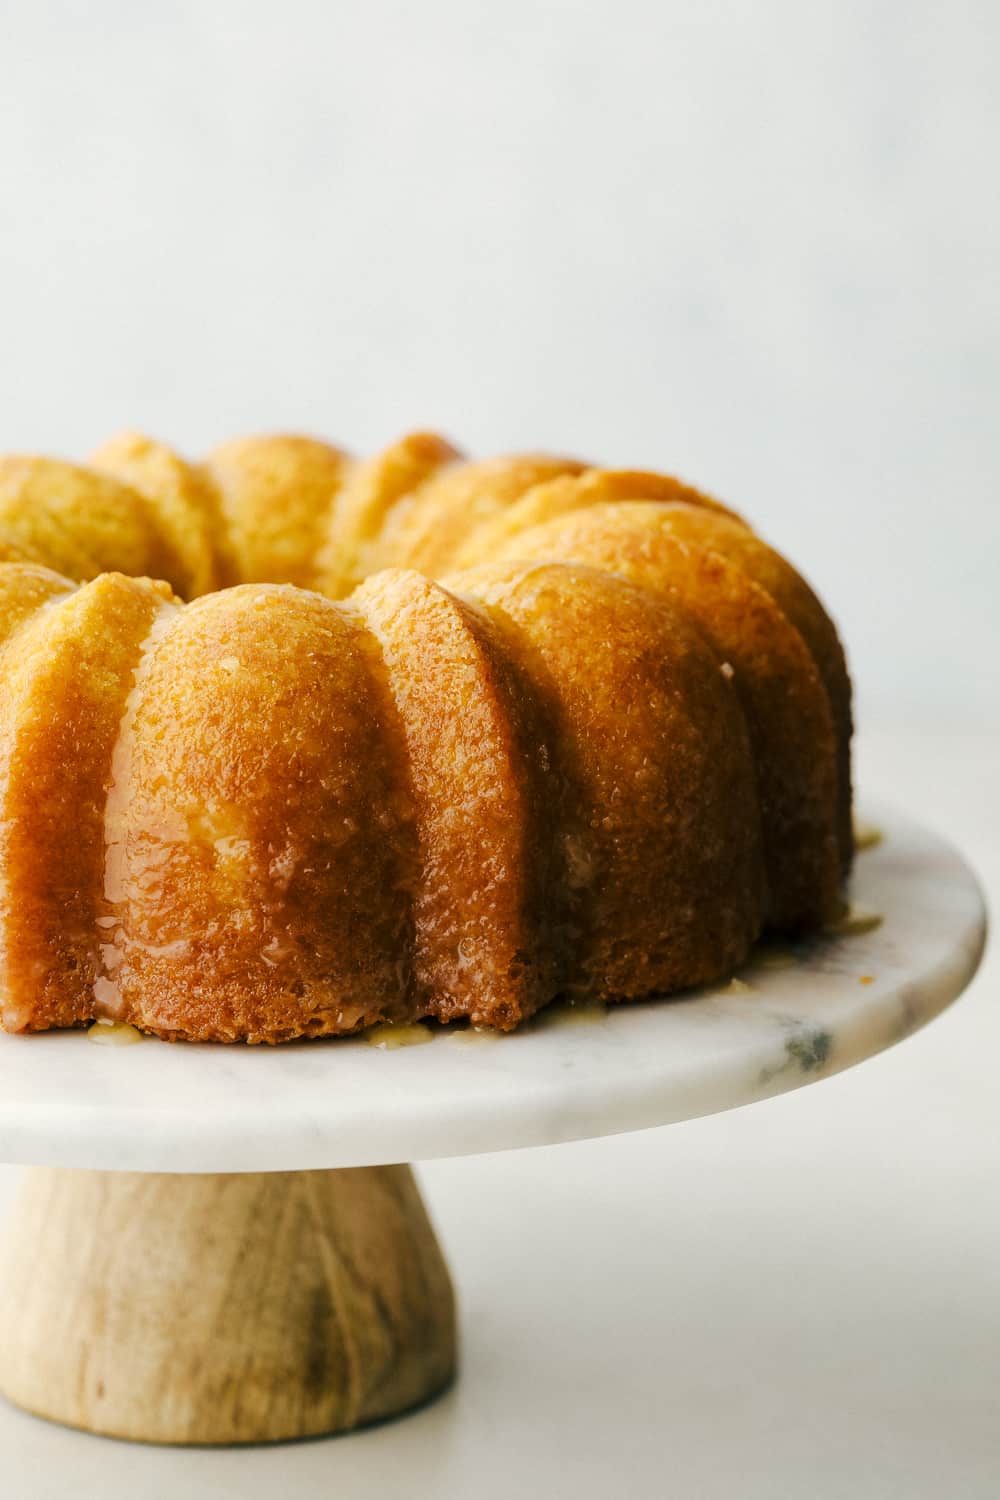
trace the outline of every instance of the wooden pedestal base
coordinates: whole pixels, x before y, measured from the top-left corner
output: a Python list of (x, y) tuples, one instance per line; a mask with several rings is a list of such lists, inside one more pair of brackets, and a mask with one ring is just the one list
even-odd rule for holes
[(283, 1440), (339, 1431), (403, 1411), (443, 1389), (455, 1368), (454, 1303), (448, 1272), (408, 1166), (236, 1175), (161, 1175), (41, 1169), (27, 1171), (0, 1254), (0, 1390), (13, 1402), (42, 1416), (101, 1434), (173, 1444), (221, 1444)]

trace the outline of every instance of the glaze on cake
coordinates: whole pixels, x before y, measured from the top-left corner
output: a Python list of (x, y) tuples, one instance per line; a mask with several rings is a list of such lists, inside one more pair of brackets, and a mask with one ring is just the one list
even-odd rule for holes
[(508, 1030), (561, 994), (596, 1004), (665, 993), (731, 974), (762, 932), (814, 929), (836, 911), (851, 858), (850, 685), (837, 633), (809, 585), (731, 511), (672, 478), (535, 455), (469, 462), (440, 437), (417, 433), (363, 462), (312, 438), (264, 436), (225, 444), (197, 466), (149, 438), (127, 434), (102, 447), (85, 468), (41, 458), (0, 458), (0, 1010), (4, 1028), (24, 1032), (112, 1019), (167, 1037), (276, 1042), (428, 1017)]

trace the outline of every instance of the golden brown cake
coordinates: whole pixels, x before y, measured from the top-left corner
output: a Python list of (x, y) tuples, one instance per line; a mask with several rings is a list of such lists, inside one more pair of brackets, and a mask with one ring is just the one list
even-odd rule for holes
[(349, 1033), (380, 1021), (431, 1017), (508, 1030), (558, 996), (614, 1002), (669, 992), (730, 974), (763, 931), (815, 929), (836, 910), (851, 858), (850, 685), (837, 633), (809, 586), (731, 510), (671, 478), (533, 454), (472, 463), (440, 437), (418, 432), (363, 462), (317, 440), (279, 435), (229, 442), (196, 465), (146, 437), (128, 433), (105, 445), (85, 468), (40, 458), (0, 458), (0, 1017), (12, 1032), (114, 1019), (166, 1037), (255, 1042)]

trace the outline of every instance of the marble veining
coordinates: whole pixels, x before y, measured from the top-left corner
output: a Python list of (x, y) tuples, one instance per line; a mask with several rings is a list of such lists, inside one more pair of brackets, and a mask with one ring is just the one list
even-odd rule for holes
[(129, 1170), (234, 1172), (379, 1164), (551, 1143), (649, 1127), (725, 1110), (827, 1077), (904, 1038), (955, 999), (976, 971), (986, 935), (985, 906), (974, 875), (952, 846), (904, 817), (879, 810), (875, 818), (885, 837), (859, 855), (851, 892), (854, 908), (883, 918), (757, 955), (731, 980), (682, 997), (618, 1007), (589, 1016), (547, 1013), (514, 1035), (471, 1047), (467, 1032), (431, 1028), (432, 1045), (375, 1047), (360, 1039), (301, 1043), (275, 1049), (158, 1043), (123, 1048), (86, 1046), (86, 1033), (48, 1033), (33, 1037), (0, 1035), (0, 1161)]

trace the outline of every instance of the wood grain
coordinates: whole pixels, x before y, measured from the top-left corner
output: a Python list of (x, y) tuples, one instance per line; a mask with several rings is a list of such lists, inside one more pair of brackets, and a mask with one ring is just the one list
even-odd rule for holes
[(455, 1367), (454, 1301), (448, 1272), (408, 1166), (329, 1171), (228, 1175), (129, 1174), (35, 1168), (26, 1173), (0, 1257), (0, 1391), (31, 1412), (95, 1432), (152, 1442), (218, 1444), (270, 1441), (334, 1432), (400, 1412), (442, 1389)]

